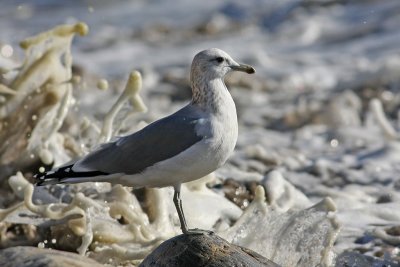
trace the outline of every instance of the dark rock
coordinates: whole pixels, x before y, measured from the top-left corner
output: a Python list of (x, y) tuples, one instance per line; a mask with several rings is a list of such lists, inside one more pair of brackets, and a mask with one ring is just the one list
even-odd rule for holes
[(366, 234), (361, 237), (357, 238), (355, 241), (356, 244), (366, 244), (374, 240), (375, 238), (374, 236), (369, 234)]
[(56, 203), (59, 201), (56, 197), (49, 193), (47, 188), (43, 187), (34, 187), (34, 190), (32, 199), (33, 203), (38, 205), (45, 204)]
[(244, 182), (243, 182), (232, 179), (233, 178), (229, 178), (224, 181), (223, 188), (223, 190), (225, 194), (225, 197), (234, 203), (242, 209), (245, 209), (254, 198), (255, 194), (255, 192), (256, 186), (260, 184), (254, 181)]
[(83, 256), (73, 253), (66, 252), (55, 250), (46, 249), (42, 249), (34, 247), (23, 247), (19, 246), (17, 247), (11, 247), (6, 249), (0, 250), (0, 266), (5, 267), (102, 267), (103, 265), (93, 260)]
[(165, 266), (190, 266), (194, 267), (201, 266), (212, 266), (216, 267), (231, 266), (250, 266), (255, 267), (259, 266), (277, 267), (280, 266), (253, 251), (230, 243), (214, 234), (205, 233), (198, 235), (179, 235), (164, 242), (149, 255), (145, 258), (140, 267), (156, 266), (160, 267)]
[(336, 262), (335, 267), (350, 267), (348, 266), (357, 267), (364, 267), (368, 266), (381, 267), (400, 267), (400, 266), (399, 262), (396, 262), (389, 259), (384, 260), (370, 256), (364, 255), (357, 252), (344, 252), (336, 258)]
[(400, 236), (400, 226), (394, 226), (392, 227), (391, 227), (387, 229), (385, 229), (385, 232), (390, 235), (395, 236)]
[(384, 203), (388, 203), (393, 202), (393, 199), (391, 195), (389, 194), (385, 194), (380, 196), (379, 197), (376, 202), (377, 203), (379, 204)]

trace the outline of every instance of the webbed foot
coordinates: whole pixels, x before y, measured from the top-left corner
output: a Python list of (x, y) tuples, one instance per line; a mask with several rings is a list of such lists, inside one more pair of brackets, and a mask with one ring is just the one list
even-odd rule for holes
[(212, 231), (206, 230), (195, 228), (193, 229), (188, 229), (185, 231), (183, 231), (183, 234), (192, 235), (198, 235), (207, 234), (212, 235), (215, 233)]

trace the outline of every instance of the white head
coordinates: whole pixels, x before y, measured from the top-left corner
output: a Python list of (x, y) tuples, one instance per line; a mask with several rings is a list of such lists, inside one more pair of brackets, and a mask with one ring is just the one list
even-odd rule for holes
[(215, 48), (211, 48), (200, 52), (194, 57), (191, 67), (191, 81), (192, 85), (198, 84), (199, 80), (205, 79), (212, 80), (218, 78), (223, 78), (228, 72), (235, 71), (240, 71), (245, 72), (250, 74), (255, 72), (254, 68), (248, 65), (240, 64), (235, 61), (225, 52), (219, 49)]
[[(255, 72), (254, 68), (248, 65), (236, 63), (228, 54), (221, 50), (216, 48), (212, 48), (200, 52), (194, 57), (191, 68), (191, 76), (190, 78), (193, 96), (192, 97), (192, 104), (196, 104), (205, 107), (212, 107), (212, 110), (217, 110), (219, 105), (220, 99), (225, 98), (232, 98), (226, 90), (221, 90), (226, 88), (223, 84), (223, 78), (228, 72), (235, 71), (242, 71), (250, 74)], [(229, 95), (220, 95), (226, 93)]]

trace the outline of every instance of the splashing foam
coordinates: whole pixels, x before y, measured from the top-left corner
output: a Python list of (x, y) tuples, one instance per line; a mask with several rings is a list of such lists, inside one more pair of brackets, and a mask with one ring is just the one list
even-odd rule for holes
[[(78, 23), (74, 25), (63, 25), (23, 41), (19, 44), (25, 51), (25, 59), (21, 67), (17, 69), (18, 73), (13, 80), (9, 81), (9, 85), (1, 85), (1, 92), (6, 100), (0, 106), (0, 165), (4, 170), (0, 179), (18, 170), (31, 166), (40, 160), (47, 164), (52, 162), (59, 164), (70, 158), (62, 146), (63, 136), (57, 133), (74, 101), (72, 95), (72, 86), (70, 82), (72, 75), (72, 60), (70, 45), (75, 34), (86, 35), (88, 31), (87, 25), (83, 23)], [(56, 157), (51, 155), (59, 153)]]
[[(146, 202), (152, 215), (151, 222), (148, 214), (144, 212), (137, 198), (126, 188), (118, 185), (113, 187), (102, 199), (93, 199), (85, 196), (81, 193), (77, 193), (69, 204), (59, 203), (53, 203), (42, 205), (33, 204), (33, 186), (25, 180), (22, 174), (18, 173), (10, 178), (9, 183), (17, 195), (23, 192), (24, 202), (4, 210), (0, 210), (2, 222), (11, 222), (19, 214), (33, 213), (47, 219), (58, 220), (66, 218), (69, 229), (82, 240), (81, 245), (76, 249), (81, 255), (90, 250), (87, 255), (101, 262), (106, 263), (111, 259), (116, 265), (126, 261), (141, 260), (163, 241), (179, 233), (179, 226), (170, 219), (174, 217), (174, 208), (164, 204), (170, 202), (171, 195), (167, 189), (148, 189)], [(203, 199), (202, 205), (203, 209), (196, 210), (196, 214), (208, 215), (210, 206), (216, 207), (218, 214), (209, 222), (215, 225), (217, 220), (227, 220), (233, 218), (237, 222), (232, 226), (217, 233), (231, 242), (250, 248), (284, 266), (330, 266), (333, 260), (332, 246), (340, 229), (335, 216), (336, 208), (331, 199), (327, 198), (312, 207), (304, 209), (284, 211), (276, 209), (265, 202), (265, 192), (263, 187), (257, 186), (255, 199), (243, 213), (226, 214), (233, 204), (205, 187), (205, 183), (211, 179), (206, 176), (201, 186), (198, 180), (195, 187), (185, 187), (184, 191), (191, 190), (191, 197)], [(195, 217), (189, 212), (189, 220), (194, 224), (207, 222), (207, 216)], [(40, 226), (41, 220), (31, 219), (28, 223)], [(286, 185), (287, 181), (281, 178), (282, 185)], [(60, 246), (66, 245), (59, 240)], [(214, 202), (210, 202), (210, 198), (215, 198)], [(194, 204), (190, 200), (188, 206)], [(297, 198), (294, 193), (292, 197)]]
[[(331, 250), (338, 234), (340, 228), (335, 216), (336, 208), (331, 198), (326, 198), (312, 207), (300, 210), (291, 210), (283, 212), (274, 208), (274, 206), (268, 206), (265, 201), (265, 192), (263, 187), (257, 186), (255, 200), (251, 203), (239, 220), (229, 229), (221, 233), (221, 236), (235, 244), (241, 245), (250, 248), (264, 256), (283, 266), (331, 266), (334, 258), (334, 254)], [(288, 182), (282, 180), (282, 186)]]

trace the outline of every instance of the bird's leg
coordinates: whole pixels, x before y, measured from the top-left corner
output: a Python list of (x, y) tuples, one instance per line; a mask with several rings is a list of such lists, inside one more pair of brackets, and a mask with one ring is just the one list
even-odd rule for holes
[(180, 185), (175, 187), (174, 188), (174, 194), (173, 201), (178, 214), (179, 219), (181, 226), (182, 231), (185, 235), (188, 231), (187, 226), (183, 211), (182, 206), (182, 202), (180, 196)]
[(210, 234), (214, 233), (211, 231), (203, 230), (195, 228), (196, 229), (188, 229), (187, 226), (186, 221), (182, 207), (182, 202), (180, 196), (180, 183), (178, 186), (174, 186), (174, 194), (173, 201), (175, 205), (178, 215), (180, 221), (181, 227), (183, 234), (202, 234), (206, 233)]

